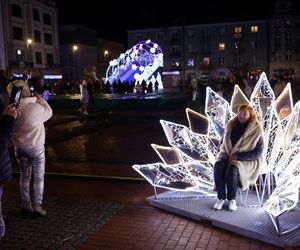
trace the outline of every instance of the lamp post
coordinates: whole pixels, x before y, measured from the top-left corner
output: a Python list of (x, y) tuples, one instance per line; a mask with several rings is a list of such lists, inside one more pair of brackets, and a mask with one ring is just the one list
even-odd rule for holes
[(109, 52), (110, 51), (106, 50), (105, 49), (104, 54), (103, 69), (103, 74), (105, 78), (105, 70), (106, 72), (105, 68), (106, 70), (107, 59)]
[(30, 49), (33, 42), (32, 39), (28, 38), (26, 41), (27, 55), (28, 64), (27, 62), (28, 67), (31, 67), (31, 60), (32, 62), (31, 57), (31, 53)]
[(73, 59), (73, 81), (74, 81), (78, 80), (76, 79), (78, 75), (78, 73), (76, 73), (78, 67), (77, 62), (77, 53), (78, 49), (79, 49), (77, 45), (73, 45), (72, 47)]

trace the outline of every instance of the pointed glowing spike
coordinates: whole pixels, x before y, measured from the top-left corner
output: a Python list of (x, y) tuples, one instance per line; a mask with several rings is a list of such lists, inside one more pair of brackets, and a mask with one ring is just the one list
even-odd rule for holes
[(275, 102), (274, 106), (275, 106), (274, 108), (278, 117), (280, 121), (286, 118), (292, 113), (293, 107), (292, 92), (291, 88), (290, 83), (288, 83), (282, 92), (278, 97)]
[(233, 94), (230, 105), (231, 111), (236, 114), (237, 114), (239, 106), (243, 104), (251, 105), (248, 99), (243, 92), (239, 87), (240, 86), (236, 85), (235, 86)]
[(183, 163), (183, 160), (179, 152), (176, 148), (172, 147), (168, 147), (160, 146), (156, 144), (151, 144), (152, 148), (153, 148), (164, 163), (170, 165), (176, 164)]
[(208, 134), (209, 127), (209, 123), (208, 118), (204, 116), (199, 113), (188, 108), (186, 110), (186, 115), (189, 123), (189, 127), (192, 132), (202, 134)]

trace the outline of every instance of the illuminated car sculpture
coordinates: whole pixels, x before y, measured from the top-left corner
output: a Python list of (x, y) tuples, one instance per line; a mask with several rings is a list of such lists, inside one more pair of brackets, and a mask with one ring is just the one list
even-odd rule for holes
[(111, 84), (119, 81), (123, 82), (127, 81), (131, 82), (134, 81), (135, 83), (145, 81), (153, 81), (154, 74), (156, 74), (155, 80), (162, 86), (161, 77), (158, 71), (157, 71), (159, 67), (163, 67), (163, 54), (161, 49), (159, 45), (155, 43), (151, 42), (151, 40), (146, 40), (140, 42), (124, 53), (123, 53), (116, 59), (110, 61), (106, 73), (106, 77), (105, 82), (109, 82)]
[(206, 93), (205, 116), (189, 109), (185, 110), (190, 127), (163, 120), (160, 121), (170, 146), (160, 146), (155, 144), (151, 144), (163, 162), (141, 165), (133, 165), (134, 169), (140, 174), (153, 186), (173, 190), (198, 192), (203, 195), (214, 196), (213, 167), (219, 144), (228, 121), (236, 115), (239, 104), (250, 104), (255, 110), (258, 118), (263, 125), (265, 146), (264, 155), (264, 165), (260, 177), (261, 184), (263, 191), (257, 194), (259, 203), (269, 215), (278, 234), (288, 233), (298, 227), (290, 228), (284, 231), (280, 228), (279, 216), (295, 208), (299, 200), (300, 176), (300, 101), (293, 105), (292, 95), (290, 83), (288, 83), (282, 93), (275, 99), (274, 93), (268, 81), (265, 73), (263, 71), (252, 93), (249, 100), (236, 84), (230, 104), (208, 86)]

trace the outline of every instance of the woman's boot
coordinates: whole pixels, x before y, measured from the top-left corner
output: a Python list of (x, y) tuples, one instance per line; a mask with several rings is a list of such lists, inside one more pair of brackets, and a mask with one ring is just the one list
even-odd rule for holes
[(38, 203), (34, 203), (33, 212), (34, 215), (37, 216), (45, 216), (47, 213), (47, 211), (42, 208), (42, 204)]

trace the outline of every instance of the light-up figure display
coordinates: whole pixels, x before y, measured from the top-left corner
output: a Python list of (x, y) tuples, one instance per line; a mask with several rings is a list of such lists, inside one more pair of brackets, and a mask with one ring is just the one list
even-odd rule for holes
[(140, 42), (124, 53), (121, 54), (118, 58), (111, 61), (110, 62), (106, 72), (106, 77), (105, 82), (111, 83), (120, 81), (123, 82), (127, 81), (132, 82), (132, 81), (141, 83), (142, 81), (149, 82), (158, 81), (160, 87), (162, 86), (161, 77), (157, 71), (159, 67), (163, 67), (163, 54), (161, 49), (159, 45), (155, 43), (151, 42), (151, 40), (146, 40)]
[(300, 101), (293, 105), (290, 82), (276, 100), (273, 91), (263, 71), (252, 93), (249, 100), (236, 84), (230, 104), (215, 92), (208, 87), (206, 93), (205, 116), (189, 109), (185, 110), (190, 127), (163, 120), (160, 121), (170, 147), (165, 147), (153, 144), (152, 146), (163, 162), (143, 165), (133, 165), (134, 169), (147, 179), (151, 186), (183, 191), (195, 191), (205, 195), (217, 195), (213, 190), (214, 185), (213, 176), (213, 167), (219, 144), (224, 132), (225, 127), (229, 120), (235, 116), (240, 104), (249, 104), (254, 107), (258, 118), (262, 124), (264, 132), (264, 164), (259, 180), (263, 190), (259, 195), (260, 204), (269, 215), (278, 233), (287, 233), (295, 228), (291, 228), (283, 232), (280, 227), (279, 216), (284, 213), (296, 207), (299, 199), (300, 177)]

